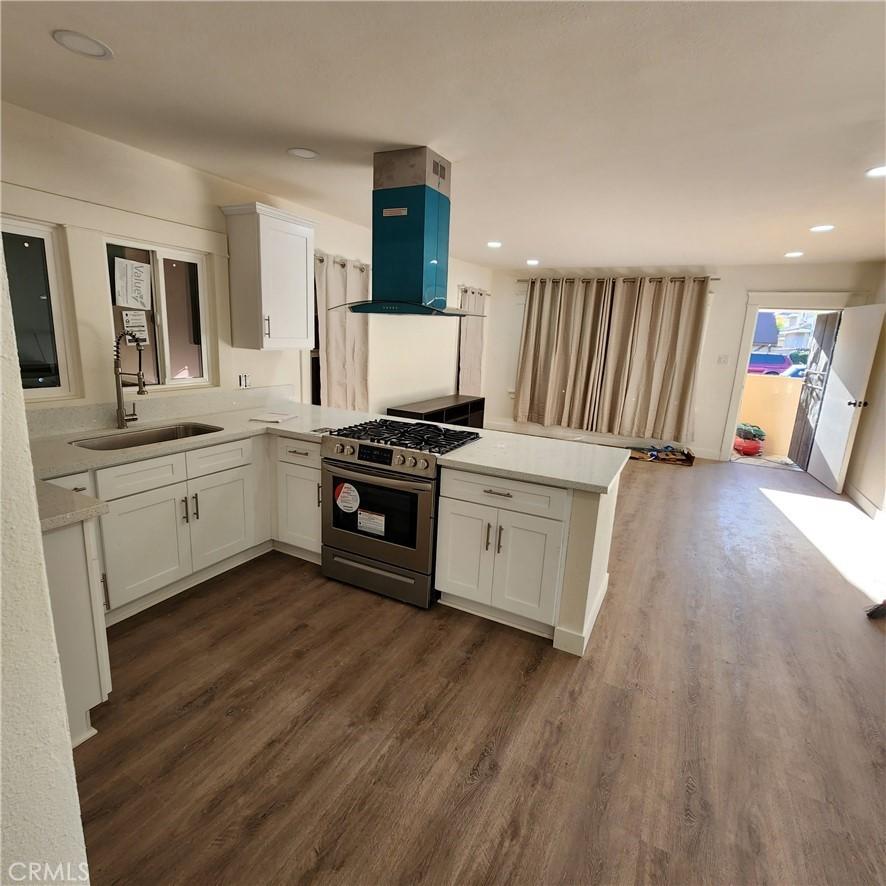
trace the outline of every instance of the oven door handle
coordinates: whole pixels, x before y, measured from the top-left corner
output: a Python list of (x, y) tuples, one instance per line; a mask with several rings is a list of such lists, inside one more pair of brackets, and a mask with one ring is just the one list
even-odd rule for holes
[(424, 481), (403, 480), (375, 471), (354, 471), (341, 467), (336, 463), (334, 468), (325, 462), (323, 468), (325, 472), (333, 473), (338, 477), (354, 480), (365, 483), (372, 483), (379, 486), (419, 493), (432, 493), (435, 480), (431, 479)]

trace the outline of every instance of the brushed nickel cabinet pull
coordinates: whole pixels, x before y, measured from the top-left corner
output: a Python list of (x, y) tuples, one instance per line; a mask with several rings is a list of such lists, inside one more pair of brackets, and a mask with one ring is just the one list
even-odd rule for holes
[(514, 496), (509, 492), (505, 492), (493, 489), (485, 489), (482, 491), (486, 494), (496, 495), (502, 497), (511, 498)]
[(184, 522), (189, 523), (190, 521), (187, 496), (185, 496), (181, 499), (184, 509), (183, 518)]
[(496, 553), (501, 553), (502, 547), (502, 541), (503, 527), (499, 524), (498, 531), (497, 544), (497, 548)]
[(199, 505), (199, 501), (198, 494), (196, 493), (192, 496), (194, 504), (194, 515), (195, 519), (200, 519)]
[(305, 451), (294, 449), (289, 449), (286, 451), (290, 454), (294, 454), (306, 457), (310, 456), (310, 451)]
[(107, 610), (111, 609), (110, 604), (107, 577), (105, 571), (101, 575), (100, 581), (102, 585), (103, 593), (104, 608)]
[(72, 491), (77, 492), (85, 492), (87, 487), (83, 486), (74, 486), (76, 487), (72, 487)]
[(322, 485), (321, 483), (317, 483), (317, 508), (321, 507), (321, 495)]
[(490, 546), (490, 542), (491, 524), (487, 522), (486, 529), (485, 546), (485, 550), (488, 551)]

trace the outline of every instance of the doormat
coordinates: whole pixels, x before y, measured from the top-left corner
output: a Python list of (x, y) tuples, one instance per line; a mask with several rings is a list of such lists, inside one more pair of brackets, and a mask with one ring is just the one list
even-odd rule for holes
[(631, 459), (687, 466), (692, 466), (696, 457), (688, 448), (679, 450), (671, 446), (659, 447), (630, 448)]

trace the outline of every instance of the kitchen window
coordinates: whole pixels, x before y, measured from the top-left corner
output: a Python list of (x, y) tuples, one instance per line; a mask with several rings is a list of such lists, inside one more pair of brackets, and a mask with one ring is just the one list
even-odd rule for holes
[(22, 383), (27, 399), (46, 399), (70, 396), (72, 392), (68, 368), (63, 294), (60, 287), (56, 263), (56, 227), (35, 222), (2, 217), (2, 237)]
[[(110, 296), (116, 337), (125, 332), (136, 336), (145, 342), (142, 367), (147, 385), (180, 386), (209, 383), (208, 349), (205, 270), (204, 254), (109, 239), (106, 245)], [(134, 342), (128, 336), (120, 346), (124, 372), (135, 372), (138, 367), (138, 353)], [(133, 385), (135, 381), (126, 379), (124, 385)]]

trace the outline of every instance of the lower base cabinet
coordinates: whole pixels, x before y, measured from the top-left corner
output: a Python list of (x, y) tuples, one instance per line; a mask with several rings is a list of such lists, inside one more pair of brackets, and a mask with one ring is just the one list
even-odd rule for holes
[(486, 605), (549, 625), (553, 624), (559, 588), (565, 525), (559, 521), (459, 500), (440, 497), (438, 516), (436, 587), (439, 591)]
[(254, 544), (255, 528), (254, 486), (252, 480), (252, 466), (228, 470), (187, 481), (188, 495), (191, 506), (190, 525), (190, 544), (193, 571), (203, 569), (240, 552)]
[(183, 482), (108, 502), (110, 512), (100, 518), (104, 551), (107, 588), (110, 608), (121, 606), (186, 576), (192, 572), (188, 484)]
[(277, 492), (278, 500), (277, 539), (281, 541), (306, 550), (318, 553), (321, 551), (321, 496), (322, 486), (320, 469), (291, 463), (277, 462)]
[(95, 518), (46, 532), (43, 536), (44, 553), (56, 639), (72, 742), (74, 747), (95, 733), (90, 721), (90, 709), (108, 698), (112, 687), (104, 615), (104, 602), (97, 542), (97, 530)]
[(105, 571), (110, 608), (114, 609), (245, 550), (254, 544), (255, 528), (254, 484), (251, 466), (244, 466), (125, 497), (109, 502), (109, 513), (100, 518), (105, 558)]

